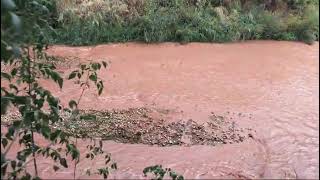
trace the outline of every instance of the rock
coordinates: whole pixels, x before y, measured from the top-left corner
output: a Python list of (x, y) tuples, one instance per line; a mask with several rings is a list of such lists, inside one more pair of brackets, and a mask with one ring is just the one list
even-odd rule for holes
[[(96, 121), (74, 120), (70, 120), (71, 114), (63, 113), (63, 122), (52, 125), (52, 127), (62, 129), (70, 134), (75, 133), (78, 135), (99, 136), (125, 143), (139, 143), (163, 146), (168, 146), (176, 144), (180, 144), (199, 145), (203, 144), (210, 145), (233, 143), (241, 143), (246, 137), (253, 138), (253, 134), (249, 133), (244, 137), (235, 132), (244, 132), (243, 129), (238, 128), (236, 122), (231, 122), (222, 116), (213, 115), (209, 117), (209, 122), (204, 125), (202, 124), (198, 124), (191, 119), (184, 121), (179, 121), (171, 123), (167, 123), (165, 119), (162, 115), (157, 119), (148, 116), (147, 112), (152, 112), (152, 110), (144, 108), (132, 108), (127, 110), (118, 110), (101, 112), (92, 110), (80, 111), (83, 114), (95, 114), (97, 117)], [(13, 115), (11, 116), (8, 121), (12, 121)], [(162, 111), (165, 113), (169, 113), (171, 111)], [(248, 127), (245, 131), (252, 130)]]

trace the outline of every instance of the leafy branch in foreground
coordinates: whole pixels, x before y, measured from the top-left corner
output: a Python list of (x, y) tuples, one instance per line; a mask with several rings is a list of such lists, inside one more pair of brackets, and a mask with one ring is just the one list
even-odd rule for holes
[[(51, 80), (62, 89), (64, 81), (60, 74), (53, 63), (48, 63), (48, 57), (44, 51), (47, 47), (47, 41), (43, 30), (52, 29), (48, 19), (50, 17), (51, 11), (46, 7), (52, 7), (54, 2), (49, 0), (1, 0), (1, 64), (10, 68), (5, 71), (1, 68), (1, 115), (5, 114), (11, 109), (18, 110), (20, 117), (12, 122), (5, 133), (1, 133), (1, 179), (40, 179), (38, 163), (39, 157), (49, 158), (53, 161), (52, 166), (53, 170), (57, 171), (61, 168), (67, 168), (70, 166), (67, 158), (69, 155), (75, 164), (73, 177), (76, 178), (76, 165), (85, 158), (91, 160), (102, 156), (105, 162), (103, 166), (97, 169), (87, 169), (86, 174), (98, 174), (105, 178), (107, 178), (111, 170), (117, 169), (117, 164), (111, 161), (110, 155), (103, 150), (103, 145), (102, 140), (96, 141), (91, 138), (92, 143), (87, 146), (88, 151), (81, 155), (77, 145), (77, 137), (72, 137), (59, 129), (53, 128), (56, 123), (62, 121), (61, 112), (67, 111), (72, 113), (71, 118), (77, 119), (79, 113), (78, 106), (85, 90), (90, 87), (90, 82), (96, 86), (99, 96), (103, 91), (104, 87), (103, 82), (98, 76), (98, 72), (102, 67), (106, 68), (107, 62), (84, 64), (80, 65), (80, 69), (72, 71), (67, 79), (77, 79), (82, 89), (80, 96), (77, 101), (71, 100), (68, 108), (62, 109), (60, 100), (52, 94), (52, 92), (41, 85), (40, 81), (45, 80)], [(9, 156), (8, 153), (16, 142), (21, 145), (21, 149), (13, 156)], [(147, 168), (146, 172), (154, 172), (162, 178), (164, 176), (161, 168)], [(178, 176), (169, 169), (165, 169), (164, 172), (169, 172), (170, 176), (175, 179), (181, 179), (183, 176)], [(46, 140), (50, 144), (42, 146), (36, 136)], [(33, 165), (33, 171), (26, 166)]]
[(169, 175), (172, 179), (173, 180), (184, 180), (184, 178), (183, 176), (178, 174), (175, 172), (170, 168), (164, 168), (160, 165), (156, 165), (154, 166), (150, 166), (145, 168), (143, 171), (144, 176), (147, 176), (148, 173), (150, 173), (154, 175), (156, 180), (162, 180), (166, 174)]
[[(80, 159), (80, 153), (73, 138), (58, 129), (52, 128), (54, 124), (62, 120), (60, 116), (61, 109), (60, 100), (56, 97), (47, 89), (40, 85), (39, 81), (45, 79), (51, 80), (61, 88), (63, 87), (63, 79), (52, 63), (40, 63), (47, 57), (44, 51), (46, 47), (45, 38), (42, 32), (43, 27), (48, 25), (44, 16), (46, 15), (46, 5), (51, 1), (23, 1), (1, 0), (1, 63), (6, 66), (10, 67), (9, 73), (1, 70), (1, 78), (6, 82), (1, 84), (1, 115), (6, 114), (7, 110), (11, 108), (17, 109), (20, 115), (19, 119), (14, 121), (8, 128), (7, 132), (1, 135), (1, 178), (14, 179), (28, 179), (32, 178), (39, 179), (38, 164), (37, 160), (40, 156), (53, 159), (53, 170), (56, 171), (61, 167), (68, 168), (67, 156), (71, 156), (72, 160), (78, 163)], [(81, 65), (81, 70), (80, 74), (87, 74), (89, 79), (97, 86), (99, 96), (102, 92), (103, 88), (103, 82), (97, 77), (97, 72), (102, 66), (106, 67), (106, 63), (102, 61), (102, 65), (99, 63), (91, 63), (87, 65)], [(106, 154), (102, 148), (102, 142), (100, 142), (98, 147), (95, 143), (88, 146), (91, 160), (99, 154)], [(104, 166), (94, 172), (107, 178), (110, 159), (110, 155), (105, 155), (107, 160)], [(16, 139), (21, 146), (23, 148), (17, 152), (16, 157), (10, 157), (7, 155)], [(35, 137), (36, 135), (47, 140), (50, 144), (46, 146), (41, 146), (37, 141)], [(34, 169), (34, 174), (30, 172), (26, 168), (32, 161)], [(64, 109), (65, 110), (77, 112), (77, 107), (73, 108), (74, 103), (70, 103), (70, 108)], [(111, 164), (111, 169), (117, 169), (116, 164)], [(83, 90), (78, 102), (79, 103), (84, 91)], [(85, 86), (89, 87), (89, 83), (85, 82)], [(74, 170), (74, 178), (77, 177)]]

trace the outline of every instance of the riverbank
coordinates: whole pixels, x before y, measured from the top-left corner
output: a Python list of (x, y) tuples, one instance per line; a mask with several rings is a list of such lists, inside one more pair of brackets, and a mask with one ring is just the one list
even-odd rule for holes
[(143, 42), (179, 42), (183, 43), (192, 42), (233, 42), (245, 40), (279, 40), (302, 41), (310, 44), (319, 39), (319, 0), (308, 1), (271, 1), (275, 3), (270, 5), (270, 1), (241, 1), (235, 0), (231, 1), (223, 0), (219, 1), (211, 0), (192, 1), (188, 0), (164, 1), (155, 0), (145, 1), (141, 0), (129, 1), (124, 0), (116, 1), (103, 1), (99, 0), (89, 1), (79, 1), (71, 0), (69, 1), (52, 1), (51, 14), (49, 22), (54, 27), (44, 30), (46, 39), (53, 44), (84, 45), (90, 45), (113, 42), (113, 43), (138, 41)]

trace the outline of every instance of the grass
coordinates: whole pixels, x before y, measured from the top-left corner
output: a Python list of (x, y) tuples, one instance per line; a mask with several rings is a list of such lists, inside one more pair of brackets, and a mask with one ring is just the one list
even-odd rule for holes
[(266, 4), (254, 0), (247, 4), (241, 4), (240, 1), (235, 0), (228, 4), (222, 0), (199, 0), (195, 3), (191, 0), (150, 0), (146, 1), (140, 0), (100, 0), (84, 1), (77, 5), (75, 0), (70, 0), (66, 1), (56, 0), (57, 6), (57, 26), (54, 33), (48, 34), (51, 43), (78, 45), (88, 45), (101, 43), (138, 41), (149, 42), (223, 42), (264, 39), (281, 40), (303, 41), (310, 44), (319, 39), (319, 0), (308, 2), (308, 0), (301, 1), (297, 0), (290, 4), (283, 2), (277, 5), (278, 9), (272, 10), (268, 9)]

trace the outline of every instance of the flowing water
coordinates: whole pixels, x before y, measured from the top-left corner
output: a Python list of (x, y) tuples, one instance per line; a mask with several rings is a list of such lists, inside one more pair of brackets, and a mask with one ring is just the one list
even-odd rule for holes
[[(187, 178), (266, 178), (319, 178), (319, 57), (319, 43), (310, 46), (302, 43), (292, 42), (260, 41), (251, 41), (242, 43), (218, 44), (192, 43), (185, 45), (171, 43), (153, 44), (140, 44), (134, 43), (101, 45), (93, 47), (76, 47), (54, 46), (49, 49), (49, 53), (54, 55), (79, 57), (81, 62), (93, 60), (106, 60), (111, 62), (108, 70), (98, 74), (104, 80), (105, 88), (102, 96), (97, 96), (94, 89), (86, 92), (81, 101), (81, 108), (101, 110), (115, 108), (144, 107), (172, 109), (167, 115), (170, 120), (191, 119), (200, 123), (208, 121), (208, 115), (212, 112), (230, 117), (240, 125), (257, 130), (254, 138), (238, 144), (229, 144), (218, 146), (181, 146), (161, 147), (136, 144), (123, 144), (110, 141), (105, 142), (104, 147), (118, 163), (119, 170), (109, 177), (114, 178), (141, 178), (143, 168), (150, 165), (161, 164), (166, 167), (170, 167)], [(79, 97), (81, 90), (72, 83), (66, 82), (62, 91), (54, 85), (47, 84), (63, 100)], [(41, 172), (44, 177), (72, 177), (72, 171), (65, 170), (51, 176), (52, 168), (44, 166)], [(91, 163), (83, 162), (78, 165), (79, 172), (83, 172), (84, 167), (102, 165), (103, 161), (96, 161)], [(72, 68), (64, 68), (63, 72), (70, 72)]]

